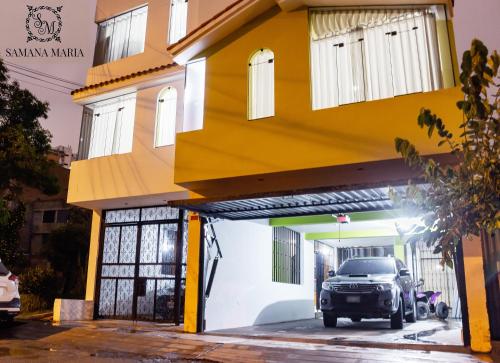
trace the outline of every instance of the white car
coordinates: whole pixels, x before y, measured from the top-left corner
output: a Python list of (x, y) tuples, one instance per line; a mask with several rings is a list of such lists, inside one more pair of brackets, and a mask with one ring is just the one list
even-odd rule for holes
[(20, 310), (20, 298), (19, 291), (18, 287), (19, 283), (18, 277), (10, 272), (0, 260), (0, 321), (5, 320), (9, 321), (13, 320), (15, 316), (19, 314)]

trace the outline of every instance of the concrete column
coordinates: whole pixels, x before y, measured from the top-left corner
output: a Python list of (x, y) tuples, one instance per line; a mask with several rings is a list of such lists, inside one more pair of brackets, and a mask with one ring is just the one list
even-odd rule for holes
[(405, 244), (403, 238), (399, 237), (401, 236), (396, 236), (398, 237), (395, 237), (394, 248), (394, 256), (404, 262), (406, 261), (405, 258)]
[(100, 241), (101, 219), (101, 210), (94, 210), (92, 214), (92, 223), (90, 239), (89, 254), (88, 267), (87, 272), (87, 276), (86, 291), (85, 300), (92, 301), (94, 300), (96, 284), (97, 274), (99, 249)]
[(188, 216), (188, 241), (186, 281), (185, 294), (184, 330), (185, 332), (194, 333), (198, 333), (198, 309), (203, 308), (198, 305), (199, 297), (199, 281), (200, 273), (199, 269), (200, 263), (200, 245), (202, 233), (202, 224), (198, 214), (190, 212)]
[(464, 237), (463, 240), (464, 265), (466, 288), (468, 309), (471, 341), (471, 349), (476, 352), (490, 352), (492, 348), (490, 336), (489, 323), (486, 301), (486, 293), (484, 275), (482, 252), (482, 247), (480, 237), (476, 236), (471, 236), (470, 238)]
[(337, 271), (339, 267), (338, 256), (338, 247), (333, 247), (333, 257), (334, 265), (333, 267), (335, 271)]

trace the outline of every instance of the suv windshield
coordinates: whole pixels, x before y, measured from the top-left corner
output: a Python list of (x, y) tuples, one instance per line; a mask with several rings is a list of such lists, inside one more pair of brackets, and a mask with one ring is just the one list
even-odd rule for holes
[(395, 273), (394, 262), (390, 259), (353, 259), (349, 260), (342, 264), (337, 273), (339, 275), (357, 275), (380, 274), (391, 274)]
[(5, 276), (9, 274), (9, 270), (4, 266), (2, 262), (0, 262), (0, 276)]

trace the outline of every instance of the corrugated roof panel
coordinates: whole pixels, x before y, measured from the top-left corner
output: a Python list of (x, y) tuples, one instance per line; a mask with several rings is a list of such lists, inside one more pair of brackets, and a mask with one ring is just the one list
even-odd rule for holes
[[(388, 194), (390, 188), (374, 188), (345, 191), (335, 191), (290, 195), (256, 198), (244, 198), (233, 200), (210, 200), (198, 199), (172, 202), (174, 206), (184, 209), (195, 211), (205, 216), (223, 218), (233, 220), (268, 218), (332, 213), (333, 214), (366, 211), (392, 209), (393, 205)], [(402, 191), (405, 187), (401, 186), (394, 188)]]

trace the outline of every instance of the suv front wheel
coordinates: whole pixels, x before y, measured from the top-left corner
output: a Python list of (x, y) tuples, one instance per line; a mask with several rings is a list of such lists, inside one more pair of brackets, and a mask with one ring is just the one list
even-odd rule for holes
[(392, 316), (391, 314), (390, 321), (391, 329), (402, 329), (403, 327), (404, 310), (403, 305), (402, 298), (399, 298), (398, 310)]
[(417, 319), (417, 314), (416, 301), (416, 297), (414, 297), (412, 304), (412, 312), (407, 315), (406, 315), (405, 319), (407, 323), (415, 323)]
[(337, 316), (333, 313), (328, 313), (324, 312), (323, 315), (323, 319), (324, 327), (327, 328), (335, 328), (337, 325)]

